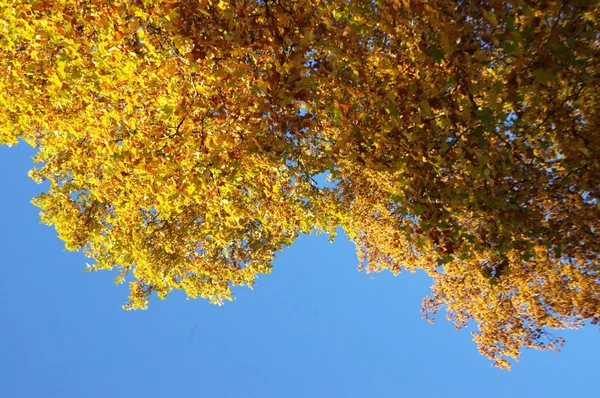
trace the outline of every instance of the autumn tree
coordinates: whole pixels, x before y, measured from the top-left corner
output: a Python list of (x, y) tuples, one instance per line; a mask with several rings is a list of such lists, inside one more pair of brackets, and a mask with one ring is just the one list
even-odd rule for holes
[[(333, 234), (340, 226), (356, 244), (361, 268), (371, 271), (424, 270), (433, 280), (432, 292), (422, 308), (428, 318), (443, 308), (459, 329), (472, 320), (479, 328), (473, 336), (481, 352), (502, 367), (509, 367), (507, 357), (517, 358), (522, 348), (555, 349), (563, 342), (549, 330), (578, 327), (600, 321), (600, 203), (600, 5), (594, 0), (291, 1), (147, 0), (9, 0), (0, 2), (0, 144), (14, 145), (21, 140), (38, 149), (31, 178), (49, 183), (50, 189), (34, 200), (45, 223), (54, 226), (70, 251), (83, 249), (94, 261), (93, 270), (118, 269), (117, 284), (131, 279), (128, 309), (145, 308), (153, 292), (162, 299), (175, 289), (219, 303), (231, 299), (232, 285), (252, 285), (257, 274), (269, 273), (275, 254), (302, 234), (317, 231)], [(315, 177), (327, 174), (330, 184), (316, 184)]]

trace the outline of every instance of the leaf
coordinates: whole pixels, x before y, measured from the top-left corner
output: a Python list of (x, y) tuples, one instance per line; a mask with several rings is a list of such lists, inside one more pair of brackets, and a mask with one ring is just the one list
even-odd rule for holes
[(486, 19), (494, 28), (498, 26), (498, 21), (496, 15), (491, 11), (486, 11), (485, 13), (484, 11), (484, 16)]
[(428, 49), (427, 51), (428, 53), (436, 63), (440, 63), (444, 60), (445, 54), (442, 49), (441, 49), (436, 45), (431, 45)]
[(555, 71), (551, 69), (545, 69), (539, 68), (533, 71), (533, 72), (536, 82), (542, 84), (544, 84), (555, 79), (556, 75)]

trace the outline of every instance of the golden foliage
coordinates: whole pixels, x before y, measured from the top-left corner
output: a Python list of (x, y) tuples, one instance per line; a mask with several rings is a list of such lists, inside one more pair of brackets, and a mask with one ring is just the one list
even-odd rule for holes
[[(590, 0), (348, 1), (74, 0), (6, 0), (1, 2), (0, 65), (0, 144), (16, 144), (20, 138), (39, 150), (32, 179), (51, 182), (49, 191), (35, 199), (45, 223), (54, 225), (69, 250), (83, 249), (95, 262), (93, 269), (119, 269), (119, 284), (133, 273), (128, 308), (145, 308), (153, 291), (162, 299), (175, 288), (217, 303), (230, 299), (232, 285), (252, 285), (256, 275), (269, 272), (275, 253), (292, 243), (298, 235), (316, 230), (332, 233), (341, 226), (356, 244), (361, 264), (367, 271), (423, 269), (435, 282), (422, 310), (430, 317), (443, 306), (459, 329), (472, 319), (480, 329), (474, 336), (481, 352), (505, 369), (524, 347), (550, 349), (562, 343), (547, 330), (599, 322), (600, 313), (599, 253), (600, 135), (600, 5)], [(312, 178), (328, 172), (331, 184), (319, 187)]]

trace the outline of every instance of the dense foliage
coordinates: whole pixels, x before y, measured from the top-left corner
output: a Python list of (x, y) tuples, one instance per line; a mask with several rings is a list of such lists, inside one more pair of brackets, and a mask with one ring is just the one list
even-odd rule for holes
[[(231, 298), (231, 285), (251, 285), (256, 275), (269, 272), (274, 255), (304, 232), (320, 231), (333, 234), (340, 226), (356, 244), (361, 266), (369, 271), (425, 270), (435, 282), (422, 310), (429, 317), (443, 307), (459, 329), (472, 319), (479, 328), (474, 338), (481, 352), (503, 368), (525, 347), (556, 348), (562, 342), (548, 331), (600, 321), (599, 239), (600, 211), (600, 6), (593, 0), (290, 1), (150, 0), (5, 0), (0, 2), (0, 144), (16, 144), (20, 138), (39, 150), (31, 178), (50, 183), (49, 191), (34, 200), (45, 223), (54, 225), (69, 250), (83, 249), (94, 261), (92, 269), (119, 269), (118, 283), (131, 279), (129, 308), (145, 308), (152, 292), (163, 298), (175, 288), (218, 303)], [(328, 174), (329, 184), (317, 184), (315, 179)]]

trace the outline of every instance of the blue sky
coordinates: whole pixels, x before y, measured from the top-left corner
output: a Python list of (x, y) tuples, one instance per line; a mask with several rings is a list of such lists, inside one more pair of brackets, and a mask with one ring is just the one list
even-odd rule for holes
[(261, 277), (253, 290), (237, 289), (237, 300), (219, 308), (201, 300), (188, 301), (180, 294), (174, 294), (165, 301), (152, 301), (149, 311), (125, 312), (120, 307), (126, 301), (127, 287), (113, 285), (114, 273), (86, 273), (84, 254), (66, 252), (53, 229), (39, 223), (38, 210), (29, 201), (43, 189), (27, 178), (33, 150), (24, 144), (12, 148), (0, 147), (0, 326), (0, 397), (15, 398), (160, 397), (164, 396), (288, 398), (297, 397), (539, 397), (596, 396), (600, 342), (596, 328), (564, 332), (567, 342), (562, 353), (526, 351), (510, 373), (491, 367), (489, 361), (478, 354), (468, 329), (459, 333), (441, 316), (434, 326), (421, 319), (420, 302), (428, 292), (429, 280), (421, 274), (402, 273), (398, 278), (384, 272), (372, 278), (357, 271), (354, 247), (341, 236), (333, 245), (325, 237), (305, 236), (278, 256), (273, 274)]

